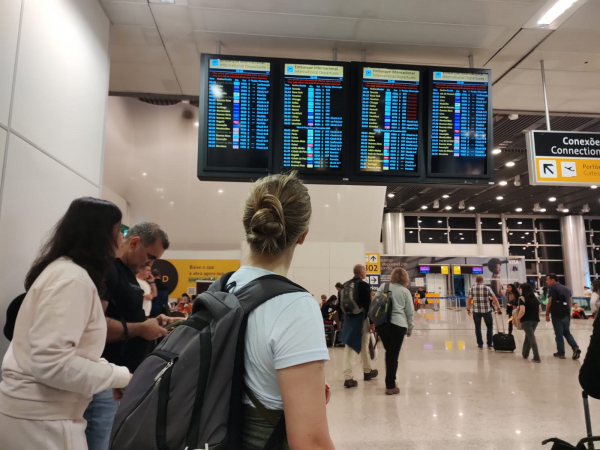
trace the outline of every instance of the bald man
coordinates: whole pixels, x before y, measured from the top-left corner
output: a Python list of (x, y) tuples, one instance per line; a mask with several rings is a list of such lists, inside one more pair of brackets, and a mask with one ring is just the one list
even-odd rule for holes
[(352, 296), (355, 302), (361, 310), (358, 314), (352, 314), (346, 310), (344, 324), (342, 331), (341, 341), (345, 344), (343, 365), (345, 382), (343, 387), (352, 388), (358, 385), (357, 381), (353, 379), (352, 366), (355, 352), (361, 354), (361, 359), (364, 377), (364, 381), (369, 381), (377, 377), (379, 371), (371, 369), (371, 363), (368, 350), (370, 333), (374, 330), (374, 326), (370, 324), (367, 314), (371, 299), (371, 292), (370, 287), (364, 280), (366, 277), (366, 268), (362, 265), (358, 264), (354, 266), (354, 277), (344, 284), (339, 293), (342, 305), (346, 296)]

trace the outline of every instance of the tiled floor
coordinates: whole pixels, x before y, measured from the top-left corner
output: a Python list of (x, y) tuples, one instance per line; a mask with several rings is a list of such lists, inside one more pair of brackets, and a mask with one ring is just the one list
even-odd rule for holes
[[(480, 351), (476, 345), (472, 321), (463, 310), (459, 312), (449, 311), (417, 313), (415, 332), (406, 341), (401, 352), (397, 382), (402, 394), (395, 396), (384, 396), (384, 354), (381, 350), (376, 366), (381, 374), (376, 380), (363, 383), (359, 358), (355, 358), (354, 373), (360, 385), (353, 389), (344, 389), (342, 371), (343, 349), (337, 348), (330, 351), (331, 360), (327, 365), (327, 377), (333, 393), (328, 409), (331, 434), (337, 450), (366, 450), (399, 449), (524, 450), (550, 448), (541, 446), (542, 439), (557, 436), (575, 443), (586, 434), (578, 373), (581, 361), (555, 359), (552, 355), (556, 350), (552, 325), (542, 321), (536, 333), (543, 363), (536, 364), (523, 360), (520, 351), (523, 340), (523, 332), (516, 330), (517, 351), (513, 353), (495, 353), (486, 349)], [(572, 333), (585, 354), (591, 333), (592, 321), (572, 321)], [(600, 435), (600, 401), (590, 399), (592, 421)]]

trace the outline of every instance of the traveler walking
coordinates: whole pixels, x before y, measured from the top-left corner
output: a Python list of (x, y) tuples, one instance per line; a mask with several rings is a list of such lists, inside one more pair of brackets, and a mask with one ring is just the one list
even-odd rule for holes
[[(412, 296), (407, 287), (410, 283), (408, 274), (403, 268), (397, 268), (392, 271), (391, 278), (389, 285), (389, 291), (391, 294), (391, 312), (390, 321), (378, 326), (377, 330), (386, 351), (385, 357), (386, 367), (386, 395), (400, 394), (400, 390), (395, 383), (398, 366), (398, 358), (405, 336), (410, 337), (414, 327), (414, 307), (412, 303)], [(378, 291), (387, 294), (384, 290), (387, 283), (380, 286)]]
[[(508, 284), (506, 288), (507, 308), (506, 313), (507, 311), (507, 316), (509, 320), (509, 335), (511, 335), (513, 330), (513, 325), (514, 321), (513, 312), (518, 306), (519, 292), (517, 286), (512, 284)], [(513, 317), (512, 322), (509, 318)]]
[(592, 295), (590, 299), (590, 304), (591, 314), (595, 319), (600, 308), (600, 280), (595, 280), (592, 284)]
[(513, 313), (516, 320), (525, 334), (524, 344), (522, 350), (522, 357), (527, 360), (531, 349), (533, 352), (533, 362), (540, 363), (541, 361), (536, 340), (535, 333), (537, 327), (540, 321), (539, 317), (541, 313), (541, 306), (534, 293), (531, 284), (525, 283), (520, 286), (520, 295), (518, 306)]
[[(115, 260), (106, 279), (106, 291), (101, 297), (107, 305), (105, 314), (108, 330), (105, 339), (106, 344), (102, 356), (111, 363), (126, 366), (132, 374), (153, 348), (154, 341), (168, 333), (164, 326), (178, 318), (169, 318), (163, 315), (147, 319), (143, 306), (144, 293), (136, 278), (137, 273), (161, 257), (163, 253), (169, 246), (168, 236), (158, 225), (151, 223), (140, 223), (130, 228), (124, 242), (121, 256)], [(113, 393), (110, 389), (95, 394), (84, 415), (87, 422), (86, 434), (89, 450), (107, 450), (113, 421), (118, 407), (116, 400), (120, 400), (120, 393)]]
[(492, 298), (498, 314), (502, 314), (499, 303), (497, 298), (489, 287), (484, 285), (484, 277), (479, 274), (476, 278), (477, 284), (471, 287), (467, 300), (467, 313), (471, 316), (471, 303), (472, 308), (477, 344), (481, 350), (483, 347), (483, 340), (481, 330), (481, 320), (484, 319), (487, 329), (487, 343), (488, 349), (493, 350), (493, 309), (489, 299)]
[(550, 274), (546, 276), (546, 283), (548, 287), (548, 302), (546, 314), (546, 322), (552, 320), (557, 346), (557, 352), (553, 356), (561, 359), (565, 359), (565, 352), (564, 339), (566, 339), (573, 351), (572, 359), (577, 360), (580, 358), (581, 352), (577, 343), (570, 332), (570, 326), (572, 302), (572, 294), (570, 289), (558, 282), (558, 277), (554, 274)]
[(111, 261), (123, 238), (121, 232), (121, 212), (113, 203), (92, 198), (82, 198), (73, 201), (30, 269), (25, 281), (26, 295), (16, 320), (13, 339), (3, 360), (0, 388), (0, 449), (5, 450), (42, 449), (54, 450), (75, 449), (87, 450), (85, 433), (86, 423), (82, 416), (94, 393), (127, 386), (131, 376), (127, 368), (100, 360), (107, 334), (107, 326), (99, 295), (105, 288), (104, 280), (111, 267)]
[(370, 324), (367, 314), (371, 299), (370, 287), (364, 280), (366, 276), (366, 268), (358, 263), (353, 269), (354, 277), (343, 285), (343, 287), (339, 292), (341, 307), (344, 314), (344, 325), (342, 332), (341, 340), (345, 344), (343, 364), (344, 376), (344, 387), (349, 388), (355, 387), (359, 384), (353, 378), (353, 366), (354, 352), (360, 354), (362, 365), (364, 381), (369, 381), (377, 377), (378, 371), (371, 368), (371, 362), (368, 351), (370, 333), (374, 331), (375, 326)]

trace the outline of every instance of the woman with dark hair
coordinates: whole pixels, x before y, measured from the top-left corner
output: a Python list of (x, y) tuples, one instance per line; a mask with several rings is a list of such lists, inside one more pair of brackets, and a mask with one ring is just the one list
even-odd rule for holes
[[(518, 289), (517, 285), (509, 284), (506, 288), (507, 310), (507, 317), (510, 319), (513, 315), (514, 309), (518, 308), (518, 300), (520, 295)], [(514, 316), (513, 320), (509, 322), (509, 329), (508, 327), (509, 334), (512, 334), (513, 328)]]
[(342, 325), (341, 321), (342, 313), (340, 304), (338, 298), (333, 294), (321, 307), (321, 311), (324, 321), (331, 321), (335, 324), (338, 331), (341, 330)]
[(86, 424), (83, 414), (93, 395), (107, 389), (120, 389), (127, 386), (131, 376), (127, 368), (110, 364), (100, 358), (104, 348), (107, 334), (106, 321), (99, 295), (104, 289), (104, 280), (121, 245), (121, 212), (115, 205), (107, 201), (90, 198), (73, 200), (68, 210), (56, 226), (50, 238), (40, 251), (25, 280), (26, 295), (18, 315), (13, 338), (2, 364), (2, 381), (0, 385), (0, 449), (7, 450), (42, 448), (49, 450), (88, 449), (85, 434)]
[(523, 359), (528, 359), (530, 350), (533, 350), (533, 362), (540, 363), (541, 361), (535, 336), (536, 329), (540, 321), (539, 316), (541, 313), (541, 306), (534, 293), (531, 284), (525, 283), (520, 286), (521, 297), (519, 299), (519, 306), (514, 315), (517, 319), (517, 324), (521, 323), (521, 328), (525, 333), (525, 337), (522, 352)]

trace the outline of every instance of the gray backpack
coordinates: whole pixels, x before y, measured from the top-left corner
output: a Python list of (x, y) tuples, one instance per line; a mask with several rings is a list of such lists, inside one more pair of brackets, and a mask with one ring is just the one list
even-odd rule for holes
[(362, 313), (363, 309), (358, 305), (358, 284), (361, 280), (355, 278), (350, 280), (343, 284), (343, 286), (339, 293), (340, 301), (340, 306), (344, 314), (348, 314), (353, 315)]
[[(243, 395), (245, 391), (261, 413), (269, 414), (244, 384), (244, 358), (246, 327), (249, 313), (266, 301), (283, 294), (306, 291), (282, 276), (267, 275), (250, 282), (234, 294), (228, 293), (236, 283), (227, 284), (233, 272), (225, 275), (195, 299), (192, 316), (166, 337), (138, 368), (125, 392), (116, 415), (111, 434), (110, 450), (182, 450), (187, 449), (240, 450), (244, 422)], [(285, 438), (285, 425), (283, 417), (277, 424), (271, 422), (275, 429), (265, 448), (277, 448)]]
[(391, 321), (392, 308), (393, 304), (392, 298), (392, 293), (390, 290), (390, 283), (385, 283), (383, 291), (377, 291), (369, 306), (368, 316), (370, 320), (375, 326), (379, 326), (383, 324)]

